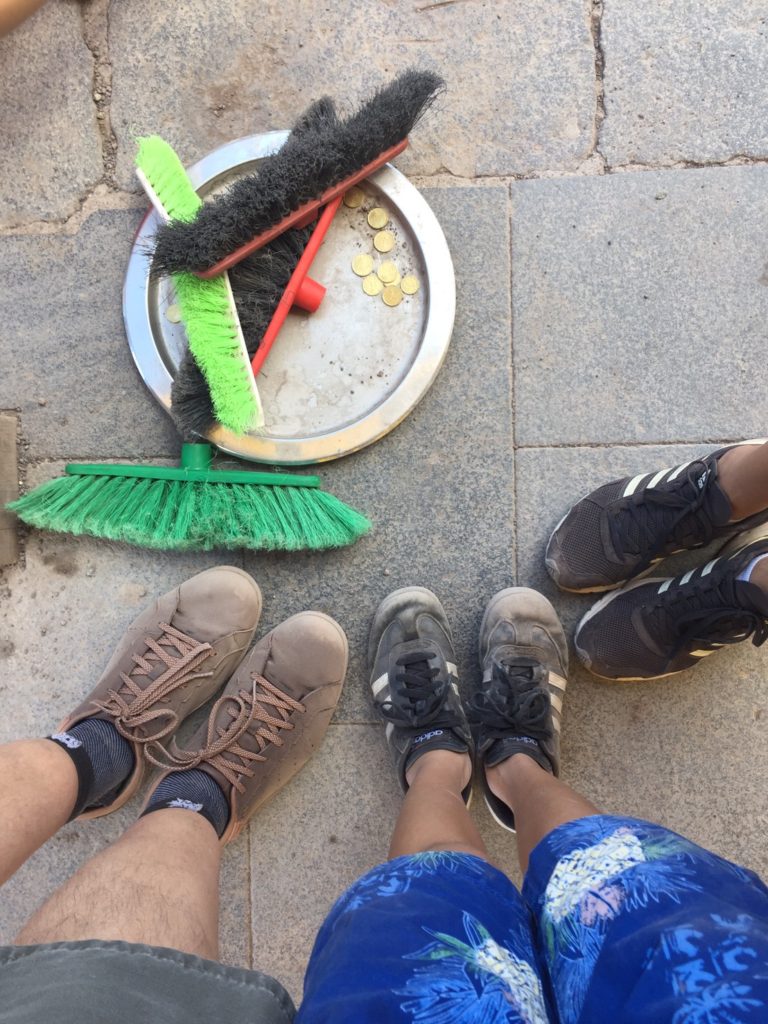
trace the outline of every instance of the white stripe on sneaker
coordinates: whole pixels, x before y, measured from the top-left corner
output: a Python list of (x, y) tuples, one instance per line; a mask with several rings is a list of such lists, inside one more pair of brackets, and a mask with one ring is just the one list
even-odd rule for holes
[(714, 653), (714, 649), (710, 649), (708, 650), (695, 650), (690, 652), (691, 656), (702, 658)]
[(394, 723), (391, 722), (386, 725), (385, 733), (387, 741), (390, 741), (392, 734), (394, 731), (395, 727)]
[(715, 558), (706, 564), (706, 566), (702, 569), (701, 576), (705, 576), (711, 572), (714, 566), (719, 559)]
[(372, 683), (372, 689), (374, 698), (377, 698), (381, 692), (388, 684), (388, 674), (385, 673)]
[(667, 481), (670, 482), (675, 479), (679, 476), (681, 472), (691, 465), (690, 461), (679, 466), (672, 472)]
[(656, 474), (652, 479), (647, 486), (649, 488), (653, 488), (657, 486), (661, 481), (664, 476), (670, 471), (669, 466)]
[(659, 594), (666, 592), (672, 584), (673, 580), (671, 578), (667, 579), (662, 583), (657, 592)]
[(689, 582), (693, 575), (694, 575), (695, 569), (688, 572), (680, 579), (679, 584), (681, 586)]
[(640, 483), (649, 474), (643, 473), (630, 480), (622, 496), (627, 497), (633, 494), (638, 487)]

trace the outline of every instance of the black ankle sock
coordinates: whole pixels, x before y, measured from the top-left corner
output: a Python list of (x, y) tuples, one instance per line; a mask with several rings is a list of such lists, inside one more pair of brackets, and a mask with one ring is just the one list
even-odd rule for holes
[(172, 773), (162, 780), (152, 795), (142, 816), (158, 810), (171, 808), (186, 809), (199, 814), (208, 820), (220, 837), (223, 833), (229, 820), (230, 814), (229, 802), (221, 789), (210, 775), (199, 769), (192, 769)]
[(120, 735), (111, 722), (100, 719), (86, 719), (64, 732), (55, 733), (47, 738), (66, 751), (75, 764), (79, 782), (77, 799), (70, 820), (78, 816), (83, 810), (108, 805), (134, 769), (135, 759), (131, 743)]

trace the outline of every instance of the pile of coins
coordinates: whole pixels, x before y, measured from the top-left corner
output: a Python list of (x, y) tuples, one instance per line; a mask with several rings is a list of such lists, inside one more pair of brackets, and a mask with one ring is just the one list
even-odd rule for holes
[[(362, 290), (369, 296), (381, 295), (382, 300), (387, 306), (394, 307), (399, 305), (405, 296), (414, 295), (418, 290), (420, 285), (415, 275), (409, 274), (402, 277), (393, 259), (385, 259), (376, 268), (373, 255), (366, 253), (360, 253), (352, 260), (352, 271), (362, 279)], [(386, 255), (395, 248), (396, 242), (394, 233), (387, 229), (389, 217), (385, 210), (380, 207), (374, 207), (367, 212), (367, 223), (376, 233), (373, 238), (373, 248), (377, 254)], [(358, 209), (366, 197), (361, 189), (353, 187), (344, 196), (344, 204), (351, 209)]]

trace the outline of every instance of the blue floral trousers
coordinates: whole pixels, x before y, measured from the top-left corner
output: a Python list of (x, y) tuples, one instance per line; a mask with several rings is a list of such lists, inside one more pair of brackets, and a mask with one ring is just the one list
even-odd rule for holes
[(724, 860), (661, 826), (630, 818), (599, 815), (573, 821), (554, 830), (533, 851), (521, 895), (503, 874), (481, 859), (457, 853), (429, 853), (399, 858), (369, 871), (339, 899), (319, 932), (306, 974), (304, 998), (296, 1024), (464, 1024), (755, 1024), (768, 1021), (768, 890), (756, 875)]

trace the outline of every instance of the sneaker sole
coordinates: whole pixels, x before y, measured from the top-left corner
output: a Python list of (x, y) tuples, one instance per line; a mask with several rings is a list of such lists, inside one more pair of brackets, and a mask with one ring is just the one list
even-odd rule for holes
[(487, 794), (484, 794), (484, 802), (493, 820), (505, 831), (513, 835), (517, 835), (517, 830), (506, 823), (498, 816), (488, 798)]

